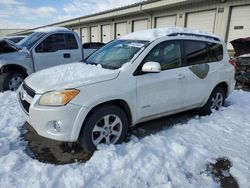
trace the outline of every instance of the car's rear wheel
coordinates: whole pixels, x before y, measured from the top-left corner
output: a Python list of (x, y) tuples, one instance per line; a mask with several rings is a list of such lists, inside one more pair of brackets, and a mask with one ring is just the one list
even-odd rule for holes
[(219, 87), (216, 87), (210, 96), (207, 102), (200, 110), (200, 114), (203, 115), (207, 115), (211, 114), (214, 110), (218, 110), (224, 105), (225, 97), (225, 93), (223, 89)]
[(124, 111), (120, 108), (116, 106), (112, 105), (104, 105), (99, 107), (98, 107), (91, 112), (84, 123), (81, 131), (79, 136), (79, 140), (84, 150), (90, 153), (94, 152), (96, 149), (97, 145), (102, 144), (118, 144), (122, 142), (126, 136), (127, 132), (128, 124), (128, 119)]
[(5, 72), (0, 75), (0, 89), (1, 93), (3, 91), (9, 90), (14, 91), (18, 89), (18, 88), (22, 83), (24, 79), (24, 75), (21, 73), (17, 71), (8, 71), (10, 72)]

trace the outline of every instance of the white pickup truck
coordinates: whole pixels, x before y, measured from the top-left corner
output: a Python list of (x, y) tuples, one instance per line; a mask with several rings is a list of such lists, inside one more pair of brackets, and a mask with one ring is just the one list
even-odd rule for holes
[(98, 48), (84, 49), (82, 48), (82, 44), (78, 35), (74, 32), (62, 27), (45, 27), (37, 30), (33, 33), (27, 37), (16, 44), (8, 40), (4, 40), (0, 42), (0, 91), (11, 90), (16, 90), (26, 77), (34, 72), (50, 67), (69, 63), (81, 61)]

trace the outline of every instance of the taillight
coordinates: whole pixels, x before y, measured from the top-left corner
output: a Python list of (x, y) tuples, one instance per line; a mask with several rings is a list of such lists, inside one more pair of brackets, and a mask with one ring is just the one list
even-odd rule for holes
[(229, 63), (234, 66), (235, 70), (236, 68), (236, 60), (232, 58), (230, 58)]

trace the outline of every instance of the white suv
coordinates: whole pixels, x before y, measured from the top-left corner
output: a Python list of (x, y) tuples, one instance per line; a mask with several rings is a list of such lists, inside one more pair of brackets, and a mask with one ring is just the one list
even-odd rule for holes
[(83, 148), (89, 152), (93, 152), (99, 143), (110, 144), (121, 143), (126, 135), (128, 127), (146, 121), (191, 109), (199, 108), (202, 114), (209, 114), (214, 110), (218, 110), (224, 103), (225, 98), (231, 93), (235, 86), (234, 73), (234, 67), (231, 65), (225, 43), (217, 37), (206, 33), (189, 30), (185, 28), (163, 28), (132, 33), (111, 42), (91, 55), (85, 62), (59, 66), (35, 73), (28, 77), (20, 87), (18, 93), (21, 105), (28, 116), (27, 120), (40, 135), (55, 140), (71, 142), (79, 140)]

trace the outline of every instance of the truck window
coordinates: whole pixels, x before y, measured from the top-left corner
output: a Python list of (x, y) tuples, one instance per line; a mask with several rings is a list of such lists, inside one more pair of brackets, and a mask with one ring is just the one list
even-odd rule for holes
[(69, 33), (63, 35), (65, 35), (65, 38), (67, 42), (66, 49), (78, 49), (78, 47), (76, 39), (74, 35)]
[(185, 40), (184, 43), (184, 49), (186, 60), (188, 65), (193, 65), (197, 64), (208, 63), (209, 61), (208, 50), (208, 46), (206, 42), (200, 41)]
[(44, 53), (55, 52), (57, 51), (66, 49), (66, 44), (64, 36), (64, 34), (53, 34), (48, 37), (40, 44), (36, 47), (35, 51), (39, 53)]

